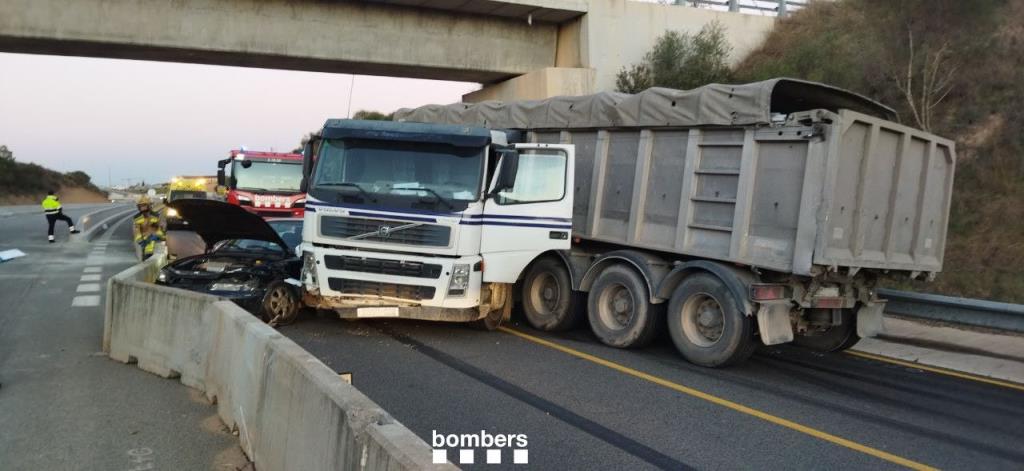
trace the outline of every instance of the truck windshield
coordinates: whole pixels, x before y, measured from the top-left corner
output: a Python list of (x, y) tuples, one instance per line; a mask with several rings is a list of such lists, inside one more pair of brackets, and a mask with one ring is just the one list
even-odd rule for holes
[(461, 211), (480, 197), (483, 147), (456, 147), (449, 144), (355, 139), (340, 140), (327, 140), (323, 144), (310, 193), (316, 198), (333, 202), (351, 202), (359, 204), (376, 204), (404, 208)]
[(301, 162), (273, 162), (250, 160), (251, 166), (246, 168), (242, 161), (234, 161), (233, 168), (233, 177), (235, 181), (235, 188), (243, 190), (285, 192), (298, 192), (302, 176), (302, 167)]

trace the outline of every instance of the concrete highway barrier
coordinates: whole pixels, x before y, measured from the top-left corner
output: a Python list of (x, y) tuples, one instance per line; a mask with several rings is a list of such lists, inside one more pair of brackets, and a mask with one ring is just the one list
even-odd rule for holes
[(219, 415), (226, 425), (237, 430), (242, 447), (259, 470), (412, 469), (456, 469), (452, 464), (431, 464), (431, 447), (307, 351), (232, 303), (212, 296), (152, 284), (167, 255), (160, 254), (111, 278), (108, 284), (103, 347), (113, 360), (128, 363), (136, 362), (141, 369), (166, 377), (179, 378), (183, 384), (204, 391), (217, 405)]

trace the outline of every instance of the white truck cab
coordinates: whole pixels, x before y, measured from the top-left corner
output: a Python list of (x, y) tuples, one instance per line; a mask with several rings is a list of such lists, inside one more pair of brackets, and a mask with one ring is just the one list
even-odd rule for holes
[(303, 189), (308, 193), (301, 249), (303, 264), (301, 279), (304, 304), (337, 312), (342, 318), (393, 317), (459, 322), (478, 321), (491, 330), (510, 315), (512, 286), (530, 263), (548, 252), (569, 249), (572, 230), (574, 151), (573, 145), (515, 143), (517, 134), (470, 126), (331, 119), (305, 149)]

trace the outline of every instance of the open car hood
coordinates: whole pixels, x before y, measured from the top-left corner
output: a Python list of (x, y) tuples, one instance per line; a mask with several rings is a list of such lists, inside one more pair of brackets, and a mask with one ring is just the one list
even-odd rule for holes
[(190, 229), (196, 232), (206, 243), (210, 247), (223, 240), (246, 239), (266, 241), (279, 245), (286, 252), (291, 252), (287, 245), (272, 227), (260, 217), (238, 206), (215, 200), (199, 199), (179, 199), (166, 205), (177, 210), (181, 218), (188, 221)]

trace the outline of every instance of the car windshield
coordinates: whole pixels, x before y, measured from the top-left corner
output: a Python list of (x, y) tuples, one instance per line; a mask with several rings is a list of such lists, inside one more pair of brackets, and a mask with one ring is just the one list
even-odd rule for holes
[(236, 189), (258, 191), (299, 192), (302, 175), (302, 167), (301, 162), (277, 162), (248, 160), (246, 161), (235, 161), (233, 168), (233, 177)]
[[(293, 252), (296, 246), (301, 242), (303, 221), (300, 219), (292, 220), (272, 220), (267, 222), (288, 246), (289, 252)], [(227, 241), (217, 249), (220, 250), (227, 250), (261, 252), (281, 252), (281, 248), (278, 244), (266, 241), (249, 239), (235, 239)]]
[(310, 192), (313, 196), (326, 201), (343, 201), (364, 204), (379, 204), (388, 206), (451, 210), (461, 210), (480, 197), (483, 147), (459, 147), (448, 144), (357, 139), (333, 139), (324, 142), (317, 164), (313, 187)]

